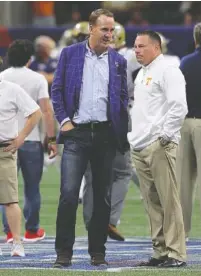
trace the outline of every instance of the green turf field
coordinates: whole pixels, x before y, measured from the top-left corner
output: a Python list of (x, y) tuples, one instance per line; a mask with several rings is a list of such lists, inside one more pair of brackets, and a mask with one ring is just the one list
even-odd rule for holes
[[(125, 237), (142, 236), (150, 236), (149, 227), (147, 218), (145, 214), (139, 192), (136, 186), (131, 181), (127, 196), (123, 213), (121, 219), (121, 224), (118, 228)], [(59, 174), (53, 165), (48, 170), (44, 172), (43, 179), (41, 185), (42, 202), (41, 211), (41, 225), (46, 231), (47, 235), (55, 236), (55, 228), (56, 214), (58, 202), (59, 188), (60, 185)], [(14, 274), (16, 276), (41, 276), (52, 275), (57, 276), (66, 274), (71, 276), (72, 275), (111, 275), (118, 274), (118, 272), (79, 272), (75, 272), (51, 270), (0, 270), (0, 275), (5, 276)], [(153, 275), (169, 276), (197, 275), (201, 275), (201, 271), (191, 271), (187, 269), (185, 270), (176, 269), (176, 271), (155, 269), (153, 270), (135, 270), (121, 272), (126, 276), (129, 275), (140, 275), (144, 276)], [(200, 209), (198, 200), (196, 200), (193, 213), (191, 237), (195, 237), (200, 238), (201, 234)], [(86, 236), (86, 232), (83, 224), (82, 213), (82, 205), (79, 205), (78, 212), (76, 230), (76, 236)], [(20, 203), (23, 204), (23, 195), (22, 197), (23, 189), (22, 182), (20, 176)], [(24, 233), (24, 228), (21, 229)]]
[(185, 271), (180, 270), (172, 271), (168, 270), (164, 271), (160, 269), (161, 270), (151, 270), (147, 271), (124, 271), (120, 273), (116, 272), (86, 272), (71, 272), (67, 271), (37, 270), (6, 270), (0, 270), (0, 275), (3, 276), (9, 276), (13, 275), (18, 276), (50, 276), (65, 276), (63, 275), (72, 276), (114, 276), (112, 275), (135, 276), (186, 276), (190, 275), (195, 276), (199, 276), (201, 275), (200, 271)]

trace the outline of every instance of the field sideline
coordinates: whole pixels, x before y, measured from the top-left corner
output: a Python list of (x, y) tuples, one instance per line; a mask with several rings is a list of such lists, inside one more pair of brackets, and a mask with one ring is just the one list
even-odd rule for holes
[[(147, 218), (144, 211), (143, 205), (141, 201), (139, 192), (135, 185), (131, 182), (124, 209), (121, 220), (121, 224), (118, 228), (125, 237), (138, 237), (140, 236), (149, 237), (149, 227)], [(59, 174), (53, 165), (46, 172), (45, 170), (41, 186), (42, 199), (41, 214), (41, 227), (44, 227), (48, 236), (55, 236), (55, 224), (59, 190)], [(123, 275), (143, 275), (141, 276), (154, 275), (171, 276), (176, 275), (180, 276), (187, 275), (201, 275), (201, 271), (200, 266), (195, 265), (192, 270), (191, 268), (171, 270), (151, 269), (147, 270), (143, 269), (127, 270), (122, 271)], [(0, 269), (0, 275), (4, 276), (11, 275), (12, 272), (17, 276), (25, 275), (30, 276), (34, 275), (39, 276), (54, 275), (55, 276), (64, 274), (64, 271), (49, 269), (43, 270), (37, 269), (31, 270), (24, 269), (12, 270)], [(200, 238), (201, 229), (200, 216), (200, 209), (198, 200), (196, 198), (196, 201), (193, 213), (191, 238)], [(87, 236), (83, 223), (82, 216), (82, 205), (79, 205), (78, 212), (76, 230), (76, 236), (83, 237)], [(113, 272), (100, 271), (96, 272), (86, 271), (71, 271), (65, 272), (69, 275), (112, 275), (118, 273), (117, 271)], [(22, 181), (20, 181), (20, 204), (22, 205), (23, 198), (22, 195), (23, 190)], [(201, 260), (201, 249), (200, 254), (196, 257)], [(24, 229), (22, 227), (22, 233), (24, 233)], [(0, 236), (4, 236), (2, 232)]]

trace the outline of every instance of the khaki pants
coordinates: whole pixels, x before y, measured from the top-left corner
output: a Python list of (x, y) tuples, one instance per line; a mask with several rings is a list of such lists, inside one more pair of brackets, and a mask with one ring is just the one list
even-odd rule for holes
[(184, 225), (186, 236), (188, 236), (191, 229), (191, 224), (192, 210), (194, 198), (195, 194), (196, 182), (201, 184), (201, 119), (193, 119), (189, 118), (185, 119), (183, 127), (181, 130), (181, 140), (179, 144), (177, 155), (177, 176), (178, 184), (180, 188), (180, 195), (183, 214), (184, 221)]
[(1, 149), (0, 147), (0, 204), (18, 203), (18, 187), (17, 168), (17, 153), (13, 154), (10, 152), (4, 152), (2, 147)]
[(145, 208), (148, 214), (150, 220), (151, 232), (154, 253), (153, 257), (157, 259), (166, 256), (182, 261), (185, 261), (186, 257), (186, 252), (185, 237), (182, 213), (179, 197), (178, 187), (176, 182), (175, 171), (176, 155), (177, 145), (174, 143), (170, 143), (166, 146), (162, 147), (160, 144), (159, 139), (141, 151), (133, 151), (132, 154), (137, 173), (140, 183), (141, 192), (144, 200)]

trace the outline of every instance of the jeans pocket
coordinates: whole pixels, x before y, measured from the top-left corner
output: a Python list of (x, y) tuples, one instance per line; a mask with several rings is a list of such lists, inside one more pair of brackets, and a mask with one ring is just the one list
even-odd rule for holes
[(66, 131), (61, 131), (63, 130), (60, 131), (61, 135), (67, 137), (73, 133), (73, 132), (77, 130), (77, 127), (75, 127), (71, 129)]

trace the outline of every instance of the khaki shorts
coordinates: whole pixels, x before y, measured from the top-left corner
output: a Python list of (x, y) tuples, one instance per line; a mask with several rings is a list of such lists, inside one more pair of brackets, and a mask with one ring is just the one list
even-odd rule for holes
[(3, 152), (3, 148), (0, 148), (0, 204), (17, 203), (18, 203), (18, 187), (17, 168), (17, 153), (14, 154), (10, 152)]

